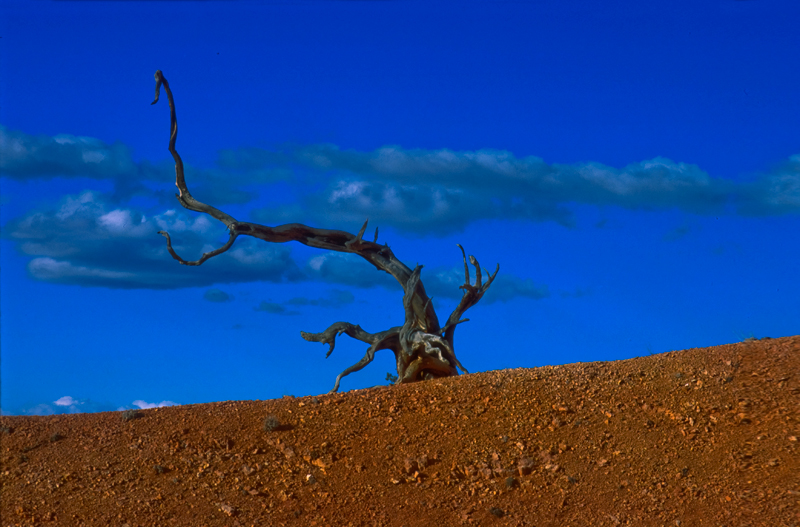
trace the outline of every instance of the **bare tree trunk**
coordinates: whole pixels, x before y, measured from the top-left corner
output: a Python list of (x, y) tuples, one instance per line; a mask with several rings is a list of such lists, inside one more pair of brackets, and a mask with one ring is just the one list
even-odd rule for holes
[(331, 392), (337, 391), (342, 377), (363, 368), (373, 360), (376, 350), (390, 349), (394, 354), (397, 366), (397, 383), (405, 383), (438, 377), (458, 375), (458, 370), (466, 371), (455, 356), (453, 341), (456, 325), (469, 319), (460, 319), (464, 312), (478, 302), (494, 280), (500, 267), (483, 282), (480, 265), (472, 255), (468, 261), (475, 267), (476, 277), (475, 285), (471, 285), (466, 255), (460, 245), (465, 267), (465, 284), (460, 287), (465, 291), (459, 303), (442, 328), (420, 278), (422, 265), (412, 270), (396, 258), (389, 246), (377, 244), (377, 229), (373, 242), (362, 240), (367, 226), (366, 220), (357, 236), (343, 231), (314, 228), (294, 223), (274, 227), (238, 221), (229, 215), (194, 198), (186, 186), (183, 163), (175, 147), (178, 129), (174, 100), (169, 85), (159, 69), (155, 75), (156, 87), (154, 104), (158, 102), (162, 84), (168, 97), (171, 119), (171, 131), (169, 149), (175, 161), (176, 173), (177, 198), (183, 207), (193, 211), (205, 213), (225, 224), (229, 232), (229, 240), (220, 248), (203, 254), (198, 260), (188, 261), (179, 256), (172, 247), (169, 234), (163, 230), (158, 233), (167, 238), (167, 248), (174, 259), (184, 265), (197, 266), (229, 249), (240, 234), (275, 243), (294, 241), (316, 248), (356, 254), (373, 264), (377, 269), (389, 273), (400, 283), (404, 290), (403, 304), (405, 312), (405, 324), (377, 333), (367, 333), (360, 326), (345, 322), (337, 322), (321, 333), (300, 332), (303, 339), (330, 345), (326, 357), (330, 355), (335, 346), (335, 338), (342, 333), (370, 345), (363, 359), (340, 373)]

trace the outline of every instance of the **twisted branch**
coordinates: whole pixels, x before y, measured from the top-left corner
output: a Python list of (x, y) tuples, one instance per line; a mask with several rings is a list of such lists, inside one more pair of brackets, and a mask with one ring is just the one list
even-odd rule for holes
[(481, 268), (476, 258), (470, 254), (469, 261), (475, 268), (476, 276), (476, 281), (474, 287), (470, 282), (470, 277), (466, 254), (461, 244), (456, 244), (461, 250), (464, 261), (465, 275), (465, 284), (459, 288), (465, 290), (459, 303), (448, 319), (442, 331), (445, 339), (452, 347), (455, 329), (458, 324), (468, 321), (470, 319), (461, 319), (463, 313), (478, 302), (491, 285), (499, 271), (499, 263), (495, 272), (490, 275), (487, 270), (488, 280), (483, 284), (482, 277)]
[[(208, 214), (226, 225), (230, 234), (228, 242), (221, 248), (205, 254), (197, 261), (188, 261), (180, 257), (172, 248), (168, 234), (164, 231), (159, 232), (167, 238), (168, 249), (173, 258), (185, 265), (200, 265), (207, 260), (224, 252), (230, 248), (238, 235), (248, 235), (273, 243), (281, 243), (296, 241), (312, 247), (340, 252), (354, 253), (364, 258), (378, 269), (390, 273), (404, 288), (412, 271), (396, 258), (388, 246), (362, 240), (367, 222), (357, 236), (343, 231), (314, 228), (295, 223), (273, 227), (247, 222), (239, 222), (231, 216), (211, 206), (196, 200), (189, 191), (185, 181), (183, 161), (175, 148), (178, 129), (174, 99), (168, 81), (159, 69), (155, 74), (156, 84), (154, 105), (158, 102), (162, 84), (167, 95), (170, 108), (171, 131), (169, 149), (175, 161), (176, 175), (176, 186), (180, 192), (176, 196), (182, 206), (190, 210)], [(435, 311), (430, 305), (423, 284), (418, 283), (412, 303), (422, 327), (428, 331), (439, 332), (440, 326)], [(377, 228), (375, 238), (377, 241)]]
[(156, 86), (155, 100), (150, 104), (153, 105), (159, 101), (159, 96), (160, 88), (162, 84), (167, 95), (170, 109), (171, 127), (171, 132), (169, 146), (169, 150), (175, 160), (176, 176), (176, 185), (180, 192), (176, 196), (181, 204), (187, 209), (208, 214), (222, 222), (230, 228), (232, 224), (236, 223), (235, 219), (227, 214), (215, 208), (197, 200), (190, 194), (185, 182), (183, 162), (175, 147), (178, 131), (178, 126), (174, 101), (172, 93), (168, 83), (161, 70), (157, 70), (155, 74)]
[(390, 349), (395, 352), (396, 357), (399, 344), (400, 327), (396, 327), (377, 333), (369, 333), (363, 330), (360, 326), (345, 322), (336, 322), (321, 333), (315, 333), (301, 332), (301, 336), (306, 340), (312, 342), (318, 342), (329, 345), (329, 349), (326, 355), (326, 359), (333, 352), (335, 345), (335, 338), (343, 333), (358, 340), (371, 344), (362, 359), (338, 375), (331, 393), (336, 392), (339, 387), (341, 379), (349, 374), (362, 369), (373, 360), (376, 351), (384, 349)]
[(228, 250), (233, 244), (238, 235), (231, 231), (228, 242), (220, 248), (203, 254), (200, 259), (193, 261), (187, 261), (180, 257), (172, 247), (170, 235), (165, 231), (159, 231), (157, 232), (167, 239), (167, 248), (172, 257), (180, 262), (181, 264), (191, 266), (199, 266), (207, 260)]
[(370, 345), (362, 359), (338, 375), (332, 392), (337, 391), (342, 377), (363, 368), (373, 360), (375, 352), (384, 349), (392, 350), (397, 361), (398, 383), (458, 374), (458, 370), (466, 371), (456, 357), (453, 348), (454, 329), (457, 325), (468, 320), (459, 318), (465, 311), (478, 302), (495, 278), (499, 268), (484, 283), (480, 267), (473, 255), (468, 260), (475, 267), (476, 277), (475, 285), (471, 284), (466, 254), (460, 244), (464, 262), (465, 274), (464, 295), (443, 329), (440, 325), (437, 316), (420, 278), (422, 266), (418, 265), (413, 271), (395, 257), (388, 245), (378, 245), (378, 227), (371, 243), (363, 239), (368, 223), (368, 219), (355, 236), (344, 231), (314, 228), (295, 223), (273, 227), (247, 222), (240, 222), (222, 211), (195, 199), (188, 190), (185, 179), (183, 162), (175, 147), (178, 129), (174, 99), (167, 80), (159, 69), (156, 73), (155, 99), (151, 104), (158, 103), (162, 84), (169, 100), (171, 128), (169, 150), (175, 160), (177, 199), (186, 209), (207, 214), (223, 223), (229, 231), (229, 239), (222, 247), (203, 254), (198, 260), (188, 261), (179, 256), (172, 247), (170, 235), (165, 231), (158, 232), (166, 238), (167, 248), (172, 257), (184, 265), (197, 266), (229, 249), (239, 235), (247, 235), (272, 243), (298, 242), (308, 246), (322, 249), (356, 254), (369, 262), (379, 270), (389, 273), (400, 283), (404, 290), (403, 304), (405, 313), (405, 324), (377, 333), (367, 333), (360, 326), (345, 322), (337, 322), (321, 333), (300, 332), (305, 340), (328, 344), (327, 358), (334, 351), (336, 337), (343, 333)]

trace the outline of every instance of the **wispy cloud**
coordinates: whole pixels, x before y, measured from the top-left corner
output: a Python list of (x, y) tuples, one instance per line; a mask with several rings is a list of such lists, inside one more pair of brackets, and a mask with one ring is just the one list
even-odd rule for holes
[[(410, 149), (390, 145), (371, 151), (344, 150), (334, 145), (287, 145), (275, 149), (247, 148), (220, 151), (214, 168), (200, 169), (187, 164), (187, 177), (194, 193), (216, 204), (253, 202), (257, 195), (254, 186), (282, 182), (295, 199), (255, 211), (253, 219), (271, 224), (302, 221), (325, 225), (362, 222), (368, 216), (374, 223), (418, 235), (443, 235), (457, 232), (474, 221), (489, 219), (520, 219), (534, 221), (553, 221), (569, 226), (575, 223), (571, 207), (575, 203), (603, 206), (610, 205), (631, 209), (677, 209), (696, 214), (731, 212), (748, 215), (770, 215), (800, 212), (800, 156), (793, 156), (776, 169), (746, 183), (712, 177), (696, 165), (658, 157), (617, 168), (593, 162), (570, 164), (548, 163), (535, 156), (519, 157), (503, 149), (469, 151)], [(112, 180), (115, 184), (115, 202), (139, 194), (173, 199), (167, 189), (174, 177), (171, 163), (133, 162), (129, 148), (120, 143), (109, 144), (94, 138), (69, 135), (34, 136), (0, 127), (0, 171), (4, 177), (19, 179), (57, 177), (80, 177)], [(147, 182), (164, 185), (155, 190), (142, 185)]]
[(241, 239), (231, 250), (199, 267), (186, 267), (177, 264), (167, 252), (163, 238), (157, 235), (157, 231), (166, 230), (172, 233), (176, 251), (188, 258), (197, 258), (204, 252), (221, 245), (220, 236), (225, 229), (205, 216), (190, 216), (173, 210), (149, 217), (133, 207), (115, 209), (97, 193), (85, 192), (76, 196), (66, 196), (54, 210), (33, 212), (11, 222), (4, 228), (3, 235), (15, 241), (20, 252), (33, 257), (27, 266), (30, 276), (48, 282), (117, 288), (141, 288), (164, 289), (205, 286), (220, 283), (263, 281), (282, 282), (303, 279), (302, 274), (290, 256), (290, 248), (265, 243), (252, 239)]
[(400, 285), (391, 275), (378, 269), (357, 255), (346, 253), (338, 253), (330, 252), (310, 258), (303, 270), (310, 279), (335, 284), (345, 285), (363, 288), (369, 288), (379, 286), (389, 289), (401, 289)]
[[(346, 285), (363, 288), (381, 287), (391, 290), (400, 290), (401, 286), (391, 275), (377, 270), (367, 262), (355, 255), (343, 253), (330, 253), (312, 257), (303, 270), (314, 279), (329, 283)], [(483, 299), (483, 303), (504, 302), (516, 297), (539, 299), (546, 297), (550, 294), (546, 285), (536, 284), (531, 280), (523, 278), (507, 273), (500, 272)], [(437, 298), (460, 299), (463, 293), (460, 287), (466, 282), (463, 267), (453, 267), (424, 268), (421, 277), (428, 295)], [(473, 284), (475, 279), (474, 273), (471, 277)]]
[[(506, 302), (514, 298), (542, 299), (551, 295), (546, 285), (534, 283), (531, 279), (525, 279), (506, 273), (501, 273), (497, 277), (483, 297), (482, 303), (489, 304), (496, 302)], [(430, 297), (441, 298), (460, 299), (464, 292), (459, 287), (465, 283), (464, 267), (446, 268), (442, 267), (428, 271), (424, 269), (422, 276), (426, 291)], [(474, 285), (475, 277), (473, 273), (470, 279)]]
[[(463, 152), (386, 147), (370, 152), (342, 150), (330, 144), (288, 149), (284, 154), (322, 184), (319, 191), (302, 195), (299, 200), (302, 209), (318, 222), (342, 221), (357, 222), (368, 216), (374, 224), (392, 226), (403, 231), (419, 234), (448, 234), (460, 230), (473, 221), (484, 219), (523, 219), (535, 221), (550, 220), (571, 226), (575, 220), (569, 207), (572, 203), (615, 205), (627, 208), (676, 208), (699, 213), (720, 212), (731, 200), (731, 184), (724, 180), (712, 178), (696, 166), (659, 157), (617, 169), (597, 163), (571, 165), (549, 164), (536, 157), (518, 158), (508, 151), (486, 150)], [(277, 208), (258, 211), (257, 216), (265, 220), (281, 220), (294, 211)], [(257, 156), (250, 150), (250, 159)]]
[(736, 198), (739, 212), (745, 215), (763, 216), (796, 213), (800, 211), (800, 155), (794, 155), (767, 174), (763, 175), (758, 179), (746, 186), (746, 192), (739, 192)]
[(89, 399), (80, 399), (69, 396), (64, 396), (56, 400), (48, 403), (42, 403), (27, 407), (21, 408), (17, 413), (5, 413), (2, 415), (51, 415), (85, 413), (91, 413), (124, 410), (132, 408), (148, 409), (179, 405), (177, 403), (166, 400), (156, 403), (150, 403), (143, 400), (136, 400), (132, 402), (130, 406), (126, 405), (123, 406), (113, 405), (109, 403), (99, 402)]
[(289, 316), (300, 315), (301, 312), (293, 308), (303, 306), (313, 306), (327, 308), (339, 308), (343, 306), (355, 302), (355, 297), (351, 292), (334, 289), (328, 291), (326, 296), (316, 298), (302, 297), (294, 297), (290, 299), (279, 303), (268, 301), (262, 301), (254, 310), (277, 315)]
[(65, 396), (60, 398), (52, 403), (58, 406), (63, 406), (67, 407), (82, 404), (71, 396)]
[[(130, 149), (122, 143), (109, 144), (95, 138), (62, 134), (54, 136), (39, 135), (35, 136), (0, 126), (0, 174), (4, 177), (22, 181), (35, 179), (66, 178), (85, 178), (111, 181), (114, 185), (114, 190), (107, 198), (119, 203), (136, 196), (157, 198), (164, 202), (174, 203), (174, 164), (169, 161), (154, 163), (147, 161), (137, 162), (133, 160)], [(259, 167), (244, 173), (235, 167), (200, 169), (187, 163), (185, 169), (196, 195), (212, 197), (217, 204), (246, 203), (259, 196), (254, 190), (243, 190), (244, 186), (278, 181), (291, 176), (287, 170), (280, 168), (271, 169)]]
[(158, 403), (149, 403), (143, 400), (136, 400), (131, 403), (135, 406), (141, 409), (148, 409), (166, 407), (172, 406), (176, 406), (179, 404), (172, 401), (162, 401)]
[[(163, 238), (157, 235), (158, 229), (172, 232), (174, 248), (186, 258), (197, 258), (203, 253), (221, 245), (220, 233), (224, 235), (224, 228), (203, 215), (191, 216), (171, 209), (149, 217), (134, 207), (116, 208), (99, 194), (87, 191), (77, 195), (64, 197), (58, 206), (50, 210), (32, 212), (7, 224), (2, 235), (16, 242), (19, 252), (32, 257), (27, 266), (30, 277), (53, 283), (115, 288), (171, 289), (208, 286), (224, 283), (263, 281), (278, 282), (316, 281), (343, 286), (364, 288), (381, 287), (392, 290), (401, 290), (400, 284), (389, 274), (379, 270), (358, 256), (344, 253), (326, 253), (310, 258), (302, 268), (291, 259), (291, 248), (246, 237), (240, 238), (232, 249), (198, 267), (181, 266), (168, 255)], [(338, 307), (353, 301), (352, 293), (334, 288), (326, 297), (314, 298), (296, 297), (282, 304), (263, 303), (255, 309), (275, 314), (296, 315), (298, 306)], [(541, 298), (545, 291), (531, 282), (502, 273), (486, 297), (486, 301), (507, 300), (515, 296)], [(438, 297), (460, 298), (458, 269), (427, 269), (423, 277), (426, 287)], [(204, 299), (211, 302), (232, 301), (231, 295), (216, 287), (204, 292)]]
[(494, 150), (462, 151), (409, 149), (385, 147), (369, 152), (342, 150), (334, 145), (289, 146), (276, 152), (251, 149), (224, 152), (220, 157), (231, 163), (239, 157), (246, 158), (248, 167), (257, 167), (259, 159), (267, 166), (274, 164), (299, 167), (300, 178), (317, 184), (317, 192), (300, 194), (296, 203), (256, 211), (256, 217), (267, 222), (290, 221), (289, 216), (301, 214), (323, 224), (336, 221), (359, 222), (368, 216), (374, 224), (391, 226), (406, 232), (424, 235), (443, 235), (461, 230), (471, 222), (484, 219), (521, 219), (533, 221), (554, 221), (570, 227), (575, 221), (570, 206), (575, 203), (603, 206), (610, 205), (631, 209), (676, 209), (697, 214), (736, 212), (740, 214), (781, 214), (800, 211), (800, 156), (793, 157), (777, 170), (750, 182), (738, 182), (712, 177), (697, 166), (660, 157), (615, 168), (598, 163), (550, 164), (534, 156), (518, 158), (508, 151)]
[[(699, 214), (734, 212), (745, 215), (774, 215), (800, 212), (800, 156), (793, 156), (773, 170), (745, 183), (713, 178), (696, 166), (659, 157), (617, 169), (597, 163), (549, 164), (533, 156), (519, 158), (503, 150), (452, 151), (385, 147), (367, 152), (341, 149), (333, 145), (288, 146), (275, 149), (245, 148), (220, 152), (214, 169), (200, 170), (186, 167), (190, 184), (210, 191), (214, 205), (228, 201), (251, 202), (253, 185), (281, 182), (289, 197), (270, 208), (255, 209), (249, 217), (270, 224), (300, 221), (333, 228), (344, 223), (359, 224), (368, 216), (372, 225), (389, 226), (414, 235), (442, 235), (454, 233), (475, 221), (491, 219), (550, 221), (573, 225), (572, 204), (614, 205), (633, 209), (678, 209)], [(276, 282), (314, 280), (342, 286), (400, 288), (393, 278), (354, 256), (330, 252), (310, 259), (301, 270), (290, 257), (291, 248), (242, 237), (230, 251), (198, 267), (178, 266), (155, 231), (166, 230), (172, 234), (176, 250), (186, 258), (195, 258), (225, 242), (224, 227), (206, 216), (160, 207), (155, 214), (119, 201), (120, 196), (162, 191), (134, 188), (140, 181), (172, 185), (172, 166), (133, 161), (127, 147), (77, 135), (34, 136), (0, 127), (0, 169), (2, 176), (18, 179), (65, 177), (109, 179), (117, 185), (117, 196), (90, 191), (63, 197), (57, 207), (32, 211), (4, 225), (3, 236), (14, 241), (20, 252), (31, 257), (27, 270), (33, 278), (57, 283), (107, 287), (166, 289), (263, 280)], [(547, 296), (546, 287), (502, 273), (485, 300)], [(454, 269), (426, 270), (425, 286), (438, 296), (451, 298), (458, 293)], [(263, 310), (294, 315), (296, 311), (279, 304), (283, 311), (267, 303)], [(210, 301), (226, 301), (221, 291), (204, 297)], [(324, 305), (325, 299), (297, 299), (310, 305)], [(687, 233), (680, 229), (665, 236), (673, 240)]]
[(233, 300), (233, 296), (217, 288), (213, 288), (208, 290), (204, 293), (203, 298), (208, 301), (216, 303), (222, 303), (229, 302)]
[(663, 235), (662, 240), (670, 242), (679, 240), (683, 238), (689, 234), (693, 229), (691, 226), (684, 224), (672, 229)]
[(22, 408), (14, 414), (19, 415), (52, 415), (65, 414), (88, 413), (110, 411), (114, 411), (117, 407), (109, 403), (99, 402), (88, 399), (81, 399), (70, 396), (64, 396), (54, 401)]
[(563, 298), (581, 298), (593, 294), (592, 288), (584, 288), (578, 287), (571, 291), (567, 291), (565, 290), (560, 292), (559, 295)]
[[(0, 170), (4, 177), (19, 179), (61, 177), (82, 177), (104, 179), (126, 176), (143, 175), (141, 169), (133, 162), (129, 149), (121, 143), (107, 144), (98, 139), (64, 134), (53, 136), (40, 135), (34, 136), (0, 126)], [(152, 174), (145, 176), (150, 178)]]
[(258, 306), (254, 308), (255, 311), (259, 311), (277, 315), (290, 316), (300, 315), (301, 313), (295, 310), (289, 310), (281, 304), (272, 302), (262, 301)]
[(330, 308), (337, 308), (354, 302), (355, 298), (352, 292), (333, 289), (328, 292), (327, 296), (317, 298), (295, 297), (285, 302), (286, 305), (303, 306), (316, 306)]

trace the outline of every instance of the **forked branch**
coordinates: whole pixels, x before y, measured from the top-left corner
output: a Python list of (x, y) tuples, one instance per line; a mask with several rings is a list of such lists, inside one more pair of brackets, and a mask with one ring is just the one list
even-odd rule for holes
[(363, 330), (360, 326), (345, 322), (337, 322), (321, 333), (315, 333), (301, 332), (301, 336), (307, 341), (328, 344), (329, 348), (326, 354), (326, 358), (330, 356), (334, 349), (336, 337), (344, 333), (353, 338), (370, 344), (363, 358), (355, 364), (345, 370), (337, 376), (332, 392), (337, 392), (341, 379), (349, 374), (362, 369), (374, 359), (375, 352), (384, 349), (396, 351), (399, 347), (398, 337), (400, 332), (399, 326), (379, 333), (369, 333)]
[(203, 254), (200, 259), (193, 261), (187, 261), (180, 257), (172, 247), (170, 235), (165, 231), (158, 231), (158, 233), (165, 237), (167, 241), (167, 248), (172, 257), (180, 262), (181, 264), (191, 266), (196, 266), (200, 265), (210, 258), (211, 258), (225, 252), (232, 246), (238, 235), (231, 231), (228, 242), (220, 248)]
[[(155, 90), (156, 96), (152, 104), (157, 104), (162, 84), (167, 95), (170, 108), (171, 131), (170, 136), (169, 149), (175, 161), (176, 175), (176, 186), (180, 192), (176, 196), (181, 204), (189, 210), (208, 214), (226, 225), (230, 234), (229, 240), (222, 248), (205, 254), (198, 260), (188, 261), (179, 256), (172, 248), (168, 233), (162, 232), (167, 239), (168, 249), (173, 258), (185, 265), (200, 265), (207, 260), (224, 252), (230, 248), (238, 235), (247, 235), (274, 243), (282, 243), (296, 241), (312, 247), (340, 252), (354, 253), (367, 260), (377, 268), (391, 274), (404, 288), (412, 271), (396, 258), (388, 246), (363, 240), (363, 234), (366, 228), (366, 222), (357, 236), (343, 231), (313, 228), (300, 224), (289, 224), (273, 227), (247, 222), (239, 222), (229, 215), (194, 198), (186, 185), (183, 162), (175, 147), (177, 138), (178, 128), (174, 98), (168, 82), (159, 69), (155, 74), (156, 86)], [(428, 302), (424, 287), (420, 281), (415, 292), (413, 307), (426, 330), (436, 332), (440, 331), (440, 325), (435, 312)]]
[(461, 323), (468, 321), (470, 319), (461, 319), (462, 314), (478, 302), (491, 285), (499, 271), (499, 263), (493, 274), (489, 275), (488, 271), (485, 273), (489, 276), (484, 284), (482, 278), (481, 268), (476, 258), (470, 254), (469, 258), (469, 262), (475, 267), (476, 279), (475, 285), (470, 284), (470, 276), (466, 253), (461, 245), (457, 244), (461, 250), (464, 262), (465, 276), (465, 284), (460, 287), (464, 292), (459, 303), (448, 319), (443, 329), (444, 337), (452, 346), (456, 326)]
[(480, 300), (495, 278), (499, 268), (484, 282), (480, 266), (473, 255), (468, 260), (475, 268), (476, 278), (475, 285), (471, 283), (466, 253), (460, 245), (464, 261), (465, 275), (464, 294), (443, 329), (420, 278), (422, 266), (417, 266), (413, 271), (397, 259), (388, 245), (378, 245), (378, 228), (372, 242), (363, 239), (368, 224), (367, 220), (356, 235), (344, 231), (314, 228), (295, 223), (271, 227), (254, 223), (240, 222), (224, 212), (194, 198), (187, 188), (182, 160), (176, 149), (178, 127), (174, 99), (167, 81), (160, 70), (155, 73), (156, 84), (154, 104), (158, 102), (162, 85), (167, 95), (170, 109), (170, 133), (169, 150), (175, 161), (177, 197), (182, 206), (190, 210), (207, 214), (223, 223), (228, 229), (229, 239), (222, 247), (205, 253), (196, 261), (188, 261), (179, 256), (172, 246), (170, 235), (165, 231), (158, 232), (166, 238), (167, 248), (172, 257), (184, 265), (198, 266), (230, 249), (239, 235), (247, 235), (272, 243), (298, 242), (308, 246), (322, 249), (355, 254), (363, 258), (380, 270), (391, 274), (403, 288), (404, 324), (378, 333), (368, 333), (359, 326), (346, 322), (337, 322), (321, 333), (300, 332), (304, 339), (329, 345), (326, 357), (333, 353), (337, 336), (344, 334), (370, 345), (363, 358), (337, 376), (333, 391), (337, 391), (343, 377), (363, 368), (373, 360), (376, 351), (388, 349), (395, 354), (398, 376), (397, 383), (411, 382), (437, 377), (457, 375), (459, 370), (467, 372), (455, 356), (453, 341), (455, 326), (469, 319), (461, 319), (462, 314)]

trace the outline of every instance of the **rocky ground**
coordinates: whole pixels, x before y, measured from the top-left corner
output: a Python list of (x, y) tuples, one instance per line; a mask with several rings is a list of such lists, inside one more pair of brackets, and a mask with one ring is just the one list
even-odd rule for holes
[(488, 372), (414, 384), (311, 397), (201, 404), (132, 412), (0, 418), (0, 468), (2, 525), (237, 526), (451, 526), (466, 525), (553, 526), (585, 525), (688, 526), (799, 526), (800, 514), (800, 336), (673, 352), (627, 360)]

